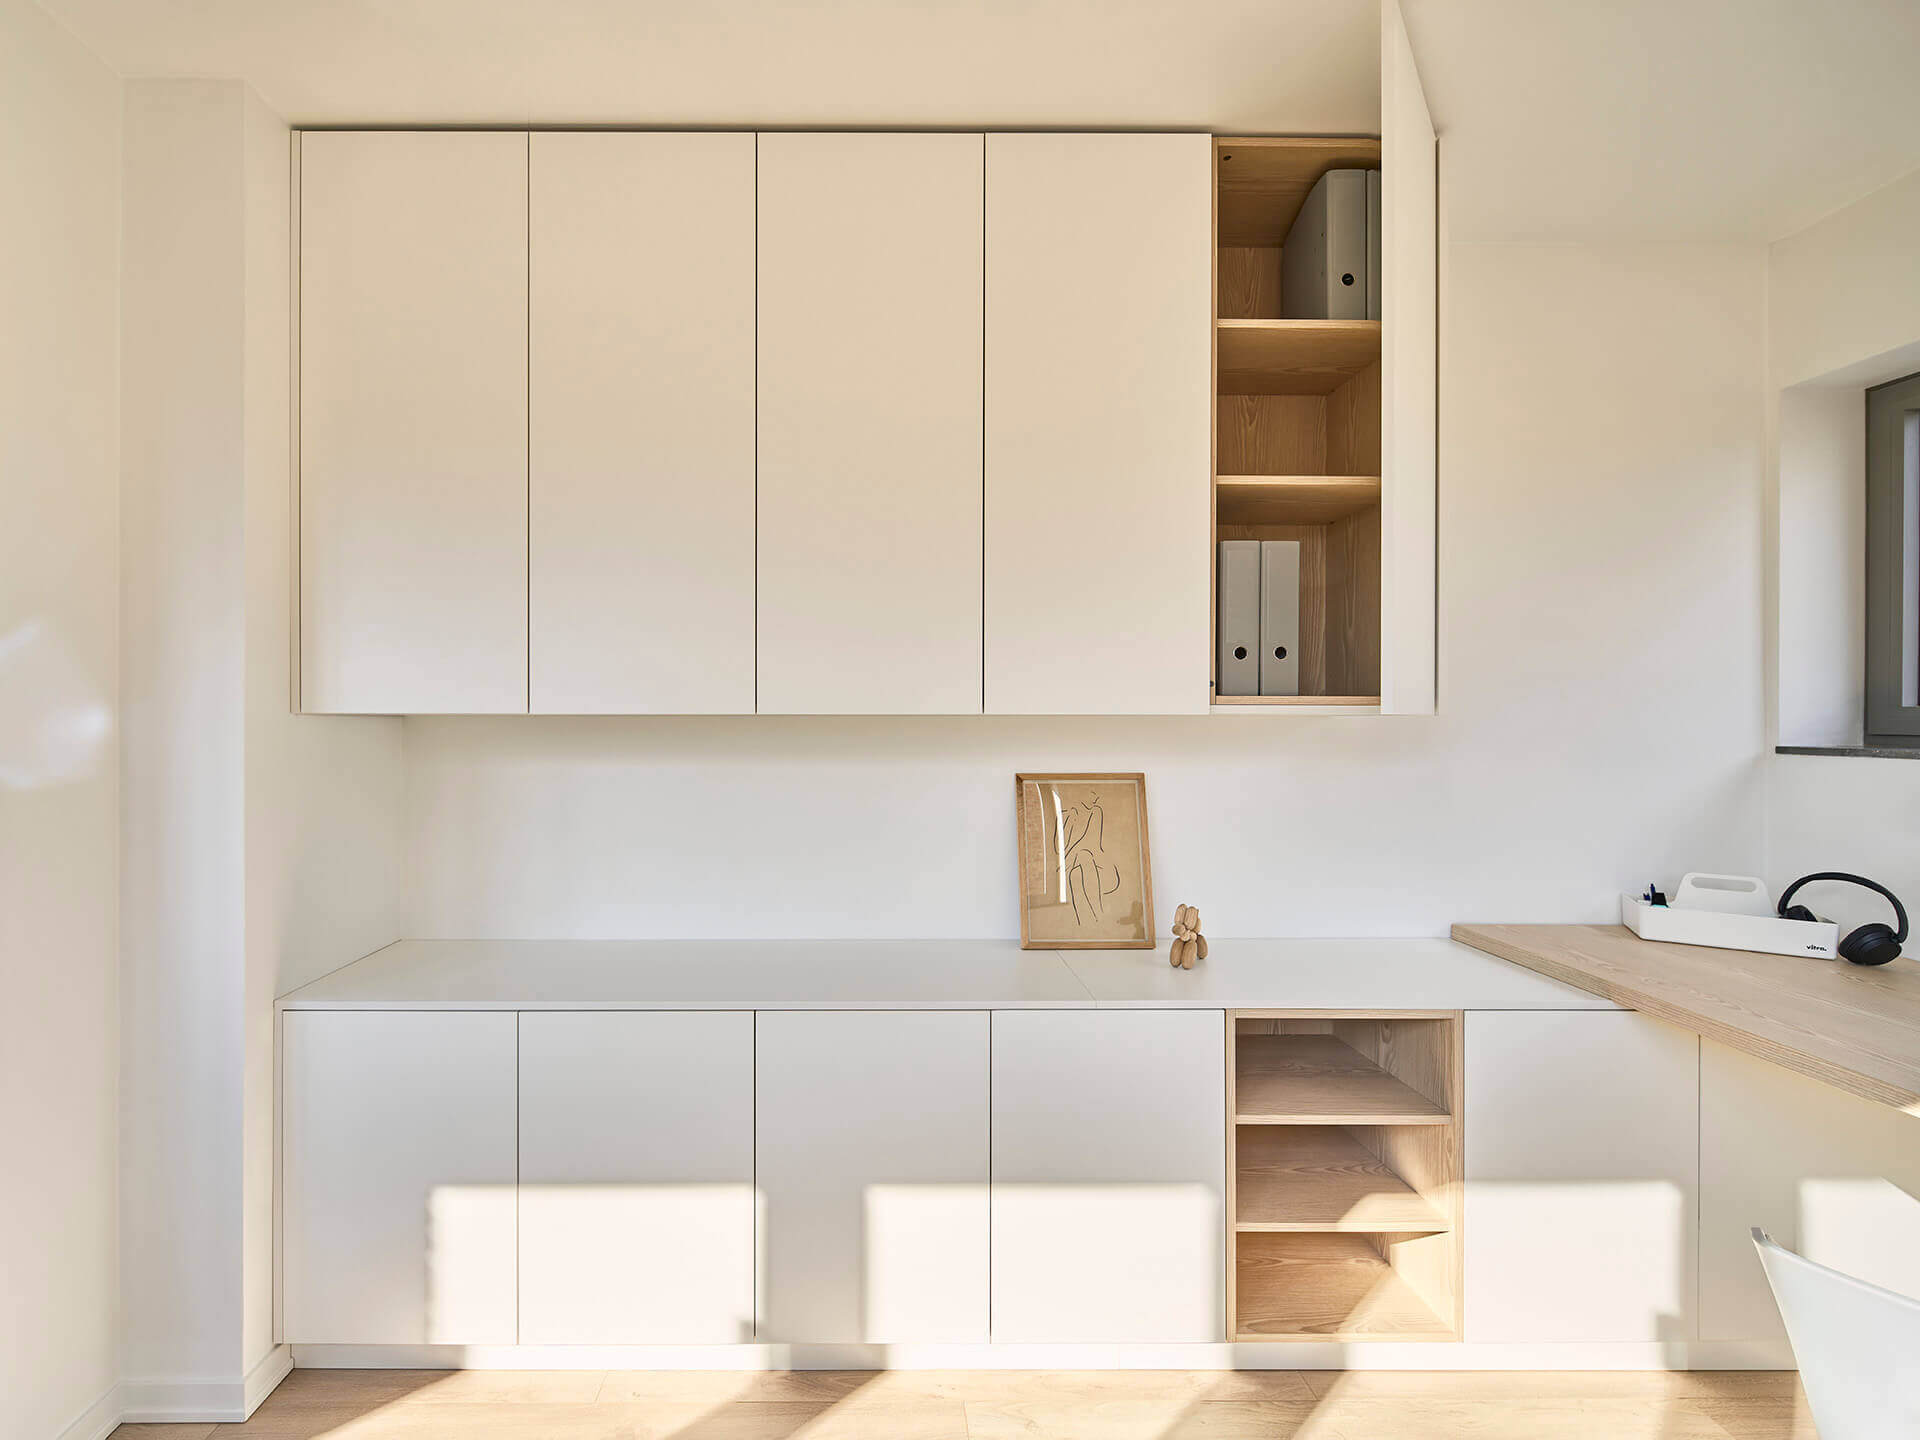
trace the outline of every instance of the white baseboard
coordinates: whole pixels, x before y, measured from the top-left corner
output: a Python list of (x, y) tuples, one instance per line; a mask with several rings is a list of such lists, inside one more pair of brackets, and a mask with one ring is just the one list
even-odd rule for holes
[(111, 1387), (80, 1415), (58, 1433), (56, 1440), (104, 1440), (122, 1421), (122, 1400), (120, 1386)]
[(251, 1418), (253, 1413), (294, 1368), (292, 1348), (284, 1344), (276, 1344), (254, 1367), (246, 1377), (243, 1388), (244, 1418)]
[(126, 1380), (121, 1387), (121, 1421), (140, 1423), (244, 1422), (293, 1368), (294, 1356), (288, 1345), (276, 1345), (243, 1377), (155, 1377)]
[(1155, 1369), (1640, 1370), (1732, 1369), (1793, 1370), (1793, 1356), (1785, 1342), (1691, 1342), (1558, 1344), (1343, 1344), (865, 1345), (578, 1346), (294, 1345), (293, 1362), (301, 1368), (688, 1370)]

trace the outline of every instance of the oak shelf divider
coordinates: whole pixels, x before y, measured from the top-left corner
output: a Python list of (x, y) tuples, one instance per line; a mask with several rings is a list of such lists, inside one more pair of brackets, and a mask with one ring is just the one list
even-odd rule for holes
[(1462, 1015), (1445, 1011), (1331, 1012), (1238, 1011), (1227, 1015), (1229, 1077), (1229, 1329), (1237, 1341), (1356, 1339), (1451, 1340), (1461, 1330), (1461, 1206)]
[(1288, 318), (1282, 292), (1282, 250), (1288, 233), (1313, 187), (1329, 169), (1380, 167), (1381, 141), (1368, 137), (1259, 137), (1215, 140), (1215, 460), (1213, 540), (1294, 541), (1300, 545), (1299, 695), (1223, 696), (1214, 685), (1214, 705), (1376, 706), (1380, 703), (1382, 607), (1382, 321)]

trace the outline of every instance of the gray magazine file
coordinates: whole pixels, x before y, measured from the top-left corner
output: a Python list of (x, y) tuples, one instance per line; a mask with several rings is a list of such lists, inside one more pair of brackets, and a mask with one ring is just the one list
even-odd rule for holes
[(1260, 603), (1261, 541), (1221, 541), (1218, 546), (1217, 581), (1218, 588), (1216, 628), (1217, 638), (1216, 694), (1222, 696), (1254, 696), (1260, 694)]
[(1361, 320), (1369, 317), (1368, 170), (1338, 169), (1326, 172), (1313, 187), (1286, 237), (1282, 252), (1281, 300), (1283, 318)]

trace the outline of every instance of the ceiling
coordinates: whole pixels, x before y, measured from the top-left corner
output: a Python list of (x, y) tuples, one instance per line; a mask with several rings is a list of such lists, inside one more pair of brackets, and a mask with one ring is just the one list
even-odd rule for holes
[(1771, 240), (1794, 232), (1920, 166), (1920, 0), (1405, 0), (1409, 27), (1431, 108), (1447, 136), (1446, 182), (1455, 238), (1695, 238)]
[[(123, 75), (242, 76), (294, 123), (567, 123), (1195, 128), (1231, 133), (1378, 131), (1376, 0), (41, 0)], [(1920, 0), (1403, 0), (1432, 111), (1446, 141), (1449, 224), (1459, 239), (1767, 240), (1789, 233), (1920, 166)]]
[(1058, 126), (1374, 130), (1377, 126), (1377, 13), (1357, 0), (42, 0), (122, 74), (242, 76), (294, 123), (417, 122), (650, 123), (728, 125)]

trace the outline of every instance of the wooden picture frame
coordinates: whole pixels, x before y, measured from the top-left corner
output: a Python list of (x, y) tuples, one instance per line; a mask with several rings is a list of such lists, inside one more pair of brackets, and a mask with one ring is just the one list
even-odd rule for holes
[(1054, 774), (1020, 773), (1015, 777), (1022, 949), (1154, 949), (1158, 942), (1154, 924), (1145, 776), (1139, 772)]

